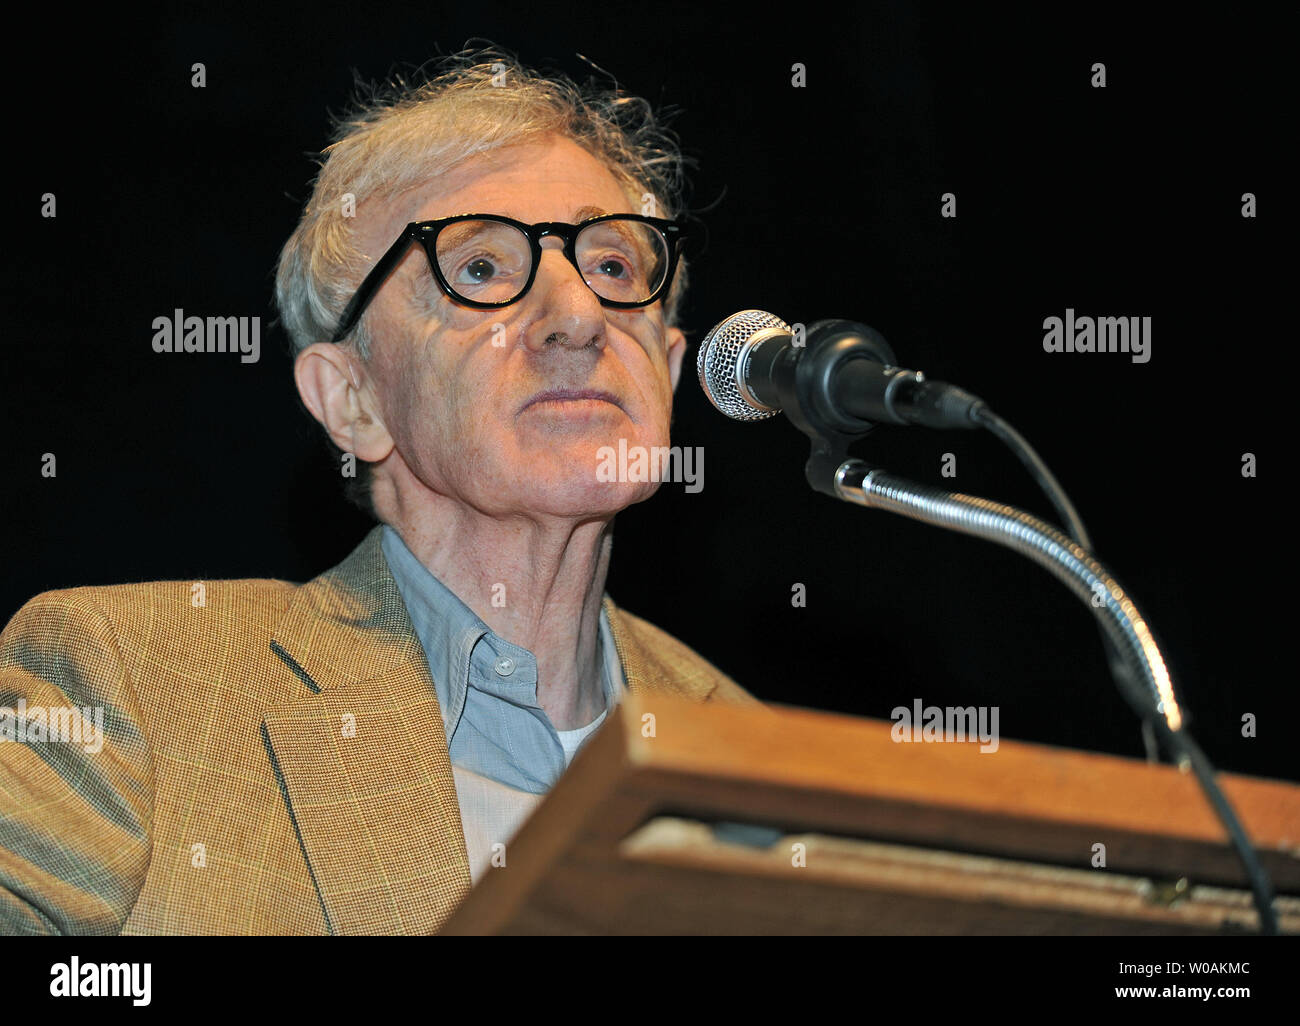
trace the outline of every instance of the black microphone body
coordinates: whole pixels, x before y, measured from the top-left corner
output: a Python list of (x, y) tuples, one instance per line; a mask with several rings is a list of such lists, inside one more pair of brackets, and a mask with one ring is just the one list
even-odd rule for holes
[(983, 402), (955, 385), (925, 379), (923, 374), (895, 366), (892, 351), (881, 335), (864, 325), (848, 320), (819, 321), (808, 328), (806, 346), (795, 346), (792, 334), (777, 330), (766, 331), (738, 355), (737, 378), (742, 390), (768, 410), (783, 410), (793, 417), (798, 409), (804, 417), (841, 433), (860, 433), (877, 423), (924, 426), (938, 429), (977, 428), (974, 415)]

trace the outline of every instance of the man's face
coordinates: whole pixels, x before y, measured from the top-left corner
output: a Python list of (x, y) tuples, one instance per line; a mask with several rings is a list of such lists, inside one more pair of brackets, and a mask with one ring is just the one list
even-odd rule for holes
[[(491, 515), (528, 512), (567, 516), (608, 515), (654, 493), (656, 483), (613, 483), (597, 481), (598, 451), (605, 446), (668, 446), (672, 401), (686, 342), (680, 331), (664, 327), (662, 302), (637, 310), (606, 309), (562, 252), (562, 240), (547, 238), (531, 291), (510, 307), (476, 310), (451, 301), (433, 279), (424, 250), (416, 244), (376, 296), (368, 314), (373, 345), (371, 369), (383, 421), (396, 447), (387, 459), (403, 461), (410, 475), (397, 468), (393, 480), (417, 493), (405, 500), (419, 502), (421, 486)], [(362, 240), (372, 252), (382, 252), (408, 222), (467, 213), (496, 213), (526, 222), (579, 221), (600, 213), (637, 213), (618, 181), (600, 162), (572, 141), (550, 137), (472, 158), (427, 187), (407, 192), (367, 219)], [(556, 390), (601, 392), (608, 398), (545, 398)]]

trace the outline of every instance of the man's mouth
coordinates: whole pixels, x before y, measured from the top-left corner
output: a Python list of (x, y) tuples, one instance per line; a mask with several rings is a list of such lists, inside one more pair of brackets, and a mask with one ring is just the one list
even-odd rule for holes
[(622, 409), (621, 403), (616, 396), (608, 392), (591, 389), (551, 389), (539, 393), (531, 397), (520, 409), (520, 413), (539, 404), (556, 403), (604, 402)]

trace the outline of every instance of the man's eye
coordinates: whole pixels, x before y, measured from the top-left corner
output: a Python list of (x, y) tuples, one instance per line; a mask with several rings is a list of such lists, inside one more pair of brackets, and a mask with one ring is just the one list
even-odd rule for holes
[(622, 260), (614, 258), (608, 258), (597, 264), (597, 269), (600, 274), (615, 278), (624, 278), (630, 275), (629, 268)]
[(496, 266), (489, 260), (485, 258), (478, 258), (467, 263), (464, 268), (460, 279), (461, 283), (474, 284), (481, 283), (490, 279), (496, 272)]

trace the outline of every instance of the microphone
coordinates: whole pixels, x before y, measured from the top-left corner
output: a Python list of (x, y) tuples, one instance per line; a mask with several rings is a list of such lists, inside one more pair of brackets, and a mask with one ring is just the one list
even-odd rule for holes
[(793, 328), (775, 315), (761, 310), (744, 310), (723, 320), (706, 333), (697, 355), (697, 371), (702, 388), (716, 409), (735, 420), (754, 421), (766, 419), (784, 411), (807, 434), (863, 435), (877, 423), (924, 426), (941, 429), (972, 429), (982, 426), (977, 419), (984, 401), (956, 386), (926, 379), (922, 373), (897, 367), (892, 349), (880, 334), (866, 325), (846, 320), (820, 320), (807, 329), (805, 346), (796, 345)]

